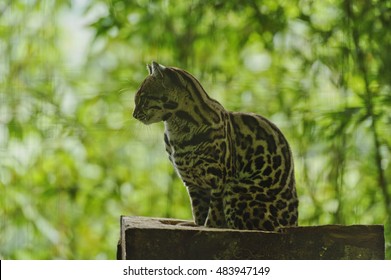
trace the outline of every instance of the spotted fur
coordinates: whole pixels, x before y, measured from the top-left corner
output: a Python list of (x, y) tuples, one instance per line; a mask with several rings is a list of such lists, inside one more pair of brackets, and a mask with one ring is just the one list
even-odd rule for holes
[(277, 231), (284, 227), (297, 226), (298, 212), (298, 201), (296, 193), (293, 160), (289, 144), (279, 129), (270, 121), (259, 115), (248, 113), (229, 112), (217, 101), (209, 97), (198, 80), (186, 71), (172, 67), (166, 67), (154, 62), (148, 66), (149, 75), (142, 84), (135, 97), (134, 118), (146, 124), (163, 121), (165, 126), (164, 140), (169, 158), (187, 189), (191, 200), (193, 216), (196, 224), (211, 227), (241, 229), (257, 229), (269, 231)]

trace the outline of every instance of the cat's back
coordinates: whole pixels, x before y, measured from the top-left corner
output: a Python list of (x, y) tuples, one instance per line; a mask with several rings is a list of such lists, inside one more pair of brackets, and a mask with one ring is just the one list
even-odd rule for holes
[[(269, 120), (262, 116), (250, 113), (230, 112), (230, 123), (232, 132), (230, 134), (231, 146), (235, 148), (232, 151), (235, 162), (237, 172), (241, 177), (262, 178), (270, 185), (277, 183), (282, 185), (287, 184), (287, 176), (294, 177), (293, 168), (293, 162), (291, 150), (285, 137), (279, 128)], [(282, 178), (283, 174), (287, 175)]]

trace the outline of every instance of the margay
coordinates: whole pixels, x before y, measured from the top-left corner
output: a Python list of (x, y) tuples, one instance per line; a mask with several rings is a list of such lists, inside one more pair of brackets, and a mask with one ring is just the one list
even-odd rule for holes
[(163, 121), (165, 126), (164, 139), (169, 158), (187, 188), (191, 201), (194, 220), (196, 224), (211, 227), (241, 229), (257, 229), (271, 231), (277, 231), (284, 227), (297, 226), (298, 214), (298, 201), (296, 192), (293, 160), (291, 150), (285, 137), (274, 124), (262, 116), (249, 113), (229, 112), (217, 101), (209, 97), (198, 80), (186, 71), (172, 67), (167, 67), (154, 62), (148, 66), (149, 74), (142, 84), (135, 97), (134, 117), (145, 124), (149, 124)]

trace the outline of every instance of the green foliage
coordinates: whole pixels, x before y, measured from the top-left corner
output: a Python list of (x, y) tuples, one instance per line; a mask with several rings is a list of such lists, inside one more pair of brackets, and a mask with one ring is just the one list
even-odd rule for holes
[(202, 1), (97, 0), (85, 1), (33, 1), (11, 0), (0, 5), (0, 257), (14, 259), (85, 259), (114, 258), (119, 229), (119, 215), (163, 216), (190, 219), (191, 213), (186, 191), (175, 174), (165, 154), (162, 138), (163, 125), (144, 126), (131, 119), (134, 94), (147, 73), (145, 65), (152, 60), (186, 69), (198, 77), (211, 96), (219, 100), (229, 110), (250, 111), (264, 115), (274, 121), (285, 133), (294, 151), (300, 203), (300, 225), (313, 225), (333, 223), (350, 224), (386, 224), (387, 258), (391, 259), (391, 177), (390, 157), (391, 153), (391, 65), (390, 47), (391, 1), (360, 1), (340, 0), (318, 1)]

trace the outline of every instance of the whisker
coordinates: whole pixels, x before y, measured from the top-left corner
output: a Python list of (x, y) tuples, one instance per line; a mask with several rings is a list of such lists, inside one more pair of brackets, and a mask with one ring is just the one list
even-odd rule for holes
[(123, 88), (118, 90), (119, 93), (122, 93), (127, 91), (131, 89), (127, 87), (128, 88)]

